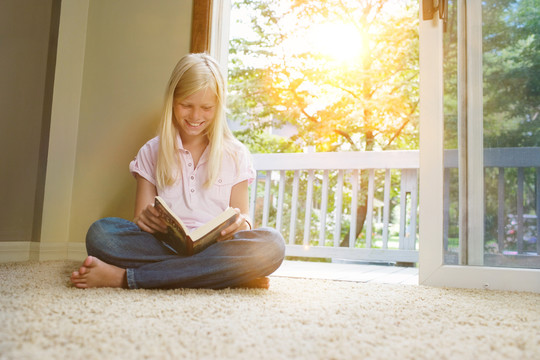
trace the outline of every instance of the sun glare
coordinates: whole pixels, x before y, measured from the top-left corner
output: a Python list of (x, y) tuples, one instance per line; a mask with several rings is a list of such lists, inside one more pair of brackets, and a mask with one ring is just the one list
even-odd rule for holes
[(307, 41), (309, 42), (313, 52), (333, 58), (336, 60), (347, 62), (355, 60), (361, 55), (364, 48), (364, 43), (363, 34), (353, 24), (341, 23), (324, 23), (312, 25), (307, 34)]
[(288, 54), (308, 52), (314, 54), (325, 56), (338, 62), (347, 63), (355, 62), (365, 53), (367, 45), (367, 38), (365, 34), (353, 24), (349, 23), (330, 22), (313, 24), (304, 30), (297, 32), (293, 36), (289, 38), (285, 46)]

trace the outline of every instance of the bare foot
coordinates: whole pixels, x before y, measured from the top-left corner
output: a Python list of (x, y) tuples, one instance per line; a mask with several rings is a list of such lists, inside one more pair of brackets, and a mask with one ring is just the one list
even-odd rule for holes
[(78, 288), (106, 287), (127, 288), (126, 270), (106, 263), (92, 256), (87, 256), (79, 270), (73, 272), (70, 278), (71, 282)]

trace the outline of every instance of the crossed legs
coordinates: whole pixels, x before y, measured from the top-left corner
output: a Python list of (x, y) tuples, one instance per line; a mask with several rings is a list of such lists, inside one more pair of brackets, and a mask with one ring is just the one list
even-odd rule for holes
[(268, 228), (238, 232), (231, 240), (220, 242), (193, 256), (187, 257), (176, 254), (152, 235), (142, 231), (132, 222), (116, 218), (106, 218), (96, 222), (90, 227), (87, 237), (87, 250), (89, 255), (78, 270), (72, 273), (71, 280), (75, 286), (81, 288), (94, 287), (173, 288), (187, 287), (192, 288), (220, 288), (241, 286), (245, 284), (260, 287), (268, 287), (268, 279), (263, 279), (281, 266), (284, 256), (284, 241), (280, 233), (273, 229)]

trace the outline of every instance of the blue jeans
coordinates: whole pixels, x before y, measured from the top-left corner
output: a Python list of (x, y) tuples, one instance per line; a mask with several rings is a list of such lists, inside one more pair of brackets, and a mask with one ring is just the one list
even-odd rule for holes
[(276, 230), (268, 228), (237, 232), (231, 240), (216, 243), (199, 253), (189, 257), (177, 254), (153, 235), (143, 231), (133, 222), (118, 218), (105, 218), (95, 222), (89, 229), (86, 240), (87, 252), (105, 262), (126, 269), (128, 288), (211, 288), (215, 289), (238, 286), (254, 279), (269, 275), (279, 267), (284, 259), (285, 247), (282, 235)]

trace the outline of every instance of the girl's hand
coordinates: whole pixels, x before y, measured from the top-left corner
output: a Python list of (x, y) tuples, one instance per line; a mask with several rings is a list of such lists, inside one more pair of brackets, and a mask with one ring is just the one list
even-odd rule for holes
[(229, 240), (236, 232), (244, 230), (250, 230), (251, 228), (247, 215), (241, 213), (240, 209), (236, 208), (234, 209), (239, 215), (236, 220), (236, 221), (223, 230), (222, 230), (220, 238), (217, 240), (220, 241)]
[(148, 204), (142, 211), (134, 220), (134, 223), (142, 230), (152, 234), (157, 232), (166, 233), (167, 229), (166, 223), (161, 218), (158, 210), (154, 208), (153, 204)]

